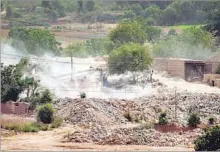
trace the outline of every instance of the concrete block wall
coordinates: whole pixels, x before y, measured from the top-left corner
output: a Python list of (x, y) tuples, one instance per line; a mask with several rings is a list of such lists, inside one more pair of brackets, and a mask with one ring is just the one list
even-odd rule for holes
[(169, 75), (174, 76), (180, 77), (184, 79), (185, 79), (185, 67), (184, 63), (185, 64), (184, 60), (176, 59), (171, 59), (159, 58), (155, 58), (153, 63), (152, 68), (158, 71), (167, 71)]
[(185, 79), (185, 64), (184, 60), (178, 60), (172, 59), (168, 61), (168, 74), (169, 74), (173, 76), (177, 76), (182, 78)]

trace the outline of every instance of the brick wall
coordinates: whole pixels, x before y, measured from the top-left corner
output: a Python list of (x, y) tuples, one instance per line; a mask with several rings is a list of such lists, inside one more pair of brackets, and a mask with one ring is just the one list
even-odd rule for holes
[(5, 103), (1, 103), (1, 113), (6, 114), (14, 114), (23, 115), (28, 114), (28, 112), (29, 104), (24, 102), (17, 102), (9, 101)]
[(173, 59), (169, 59), (171, 60), (168, 60), (168, 74), (170, 74), (172, 76), (177, 76), (182, 78), (185, 79), (185, 64), (184, 60)]
[(185, 64), (184, 60), (178, 59), (173, 59), (159, 58), (155, 58), (153, 63), (152, 68), (158, 71), (167, 71), (169, 75), (173, 76), (177, 76), (182, 78), (185, 79), (185, 67), (184, 63)]

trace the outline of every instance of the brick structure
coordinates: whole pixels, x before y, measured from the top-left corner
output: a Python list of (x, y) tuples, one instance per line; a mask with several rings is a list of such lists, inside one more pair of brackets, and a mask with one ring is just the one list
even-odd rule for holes
[(219, 58), (215, 56), (215, 61), (214, 59), (204, 60), (196, 60), (184, 59), (166, 58), (155, 58), (153, 63), (152, 68), (158, 71), (167, 71), (169, 75), (174, 76), (180, 77), (188, 81), (202, 81), (204, 77), (204, 74), (214, 74), (217, 68), (220, 63), (220, 60), (217, 59)]
[(1, 103), (1, 113), (4, 114), (14, 114), (21, 115), (25, 115), (29, 113), (29, 104), (24, 102), (17, 102), (9, 101), (5, 103)]
[[(199, 60), (178, 59), (172, 58), (155, 58), (153, 63), (152, 68), (158, 71), (167, 71), (169, 75), (174, 76), (180, 77), (186, 80), (190, 81), (194, 78), (201, 79), (203, 78), (204, 68), (204, 62)], [(189, 80), (190, 78), (191, 80)]]

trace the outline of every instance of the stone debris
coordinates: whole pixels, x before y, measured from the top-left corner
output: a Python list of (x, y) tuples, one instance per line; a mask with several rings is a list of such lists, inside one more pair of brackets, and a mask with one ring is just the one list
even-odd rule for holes
[(184, 134), (176, 133), (161, 133), (152, 129), (127, 128), (121, 128), (117, 129), (109, 130), (106, 128), (99, 128), (94, 130), (94, 127), (93, 129), (80, 132), (77, 131), (67, 137), (66, 135), (64, 138), (66, 142), (80, 142), (93, 143), (103, 145), (138, 145), (159, 146), (187, 146), (193, 144), (194, 140), (200, 135), (201, 135), (201, 129), (196, 129), (189, 131), (182, 133)]
[(147, 96), (131, 100), (111, 99), (98, 99), (94, 98), (88, 99), (70, 99), (68, 98), (56, 100), (55, 107), (58, 115), (62, 116), (66, 120), (75, 125), (82, 125), (87, 126), (83, 130), (75, 132), (69, 135), (64, 137), (65, 141), (70, 142), (81, 142), (94, 143), (104, 145), (106, 144), (111, 145), (124, 145), (131, 144), (138, 145), (161, 146), (184, 146), (191, 145), (196, 138), (201, 135), (202, 129), (199, 128), (183, 132), (172, 132), (164, 133), (157, 131), (154, 129), (147, 129), (139, 127), (112, 127), (115, 126), (125, 126), (131, 124), (124, 114), (128, 112), (134, 121), (138, 124), (149, 122), (156, 123), (161, 112), (166, 111), (169, 122), (175, 121), (175, 104), (176, 106), (176, 117), (180, 125), (186, 126), (188, 117), (190, 112), (198, 112), (203, 123), (207, 124), (210, 117), (216, 117), (219, 124), (220, 114), (220, 94), (208, 93), (203, 94), (201, 93), (190, 93), (184, 92), (176, 94), (170, 92), (169, 94)]

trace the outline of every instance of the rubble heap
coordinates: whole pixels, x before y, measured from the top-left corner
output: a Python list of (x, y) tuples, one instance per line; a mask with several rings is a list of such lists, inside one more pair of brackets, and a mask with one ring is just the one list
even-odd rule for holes
[(61, 99), (57, 100), (55, 104), (55, 108), (57, 112), (57, 114), (62, 116), (65, 120), (69, 121), (73, 124), (87, 124), (89, 123), (103, 125), (108, 125), (112, 124), (125, 123), (127, 120), (118, 109), (109, 102), (102, 99), (98, 99), (94, 98), (90, 99), (74, 99), (64, 98), (66, 99)]
[(82, 143), (84, 142), (89, 143), (93, 143), (103, 145), (139, 145), (158, 146), (187, 146), (191, 145), (198, 136), (201, 135), (201, 129), (196, 129), (189, 131), (186, 132), (182, 134), (176, 133), (161, 133), (152, 129), (129, 128), (123, 128), (113, 129), (113, 130), (96, 126), (96, 127), (90, 130), (82, 131), (84, 132), (77, 131), (70, 135), (69, 136), (65, 136), (64, 138), (66, 142), (78, 142)]
[[(174, 94), (175, 93), (153, 95), (151, 96), (143, 97), (131, 100), (109, 99), (108, 100), (91, 98), (92, 99), (60, 99), (56, 101), (55, 106), (57, 113), (73, 124), (76, 125), (86, 124), (90, 127), (79, 131), (79, 130), (65, 137), (66, 141), (77, 142), (84, 142), (100, 144), (115, 144), (123, 145), (130, 144), (156, 146), (185, 146), (193, 143), (193, 142), (201, 133), (201, 129), (195, 129), (183, 132), (173, 132), (163, 133), (159, 132), (154, 129), (150, 129), (134, 127), (119, 127), (132, 124), (125, 116), (125, 112), (128, 112), (132, 118), (135, 118), (133, 124), (140, 124), (148, 122), (155, 123), (158, 119), (161, 112), (166, 111), (169, 122), (175, 120), (175, 115), (180, 125), (187, 125), (187, 122), (190, 112), (198, 112), (201, 118), (202, 122), (207, 124), (209, 118), (215, 116), (219, 124), (220, 116), (220, 94), (196, 93), (189, 93), (185, 92)], [(175, 106), (176, 108), (176, 114), (175, 111)]]

